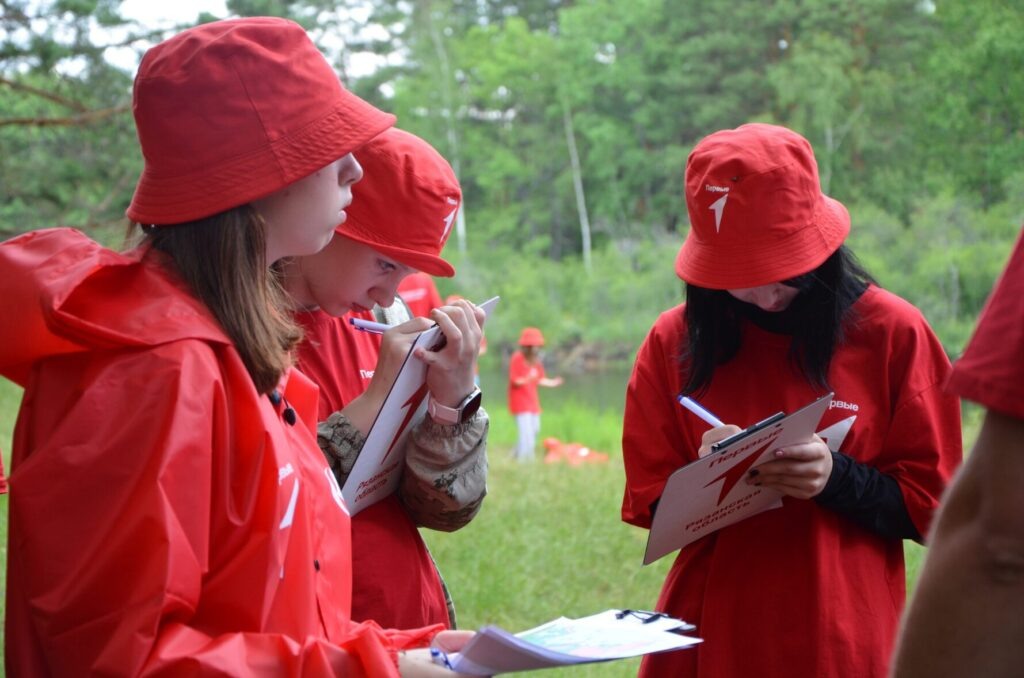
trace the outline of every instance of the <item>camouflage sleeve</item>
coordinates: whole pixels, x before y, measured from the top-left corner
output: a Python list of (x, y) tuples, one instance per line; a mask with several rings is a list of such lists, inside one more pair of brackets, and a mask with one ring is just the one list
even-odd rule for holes
[(366, 440), (362, 433), (338, 410), (331, 414), (326, 420), (317, 424), (317, 436), (319, 447), (324, 454), (337, 480), (339, 487), (343, 487)]
[[(482, 407), (468, 422), (456, 425), (440, 425), (425, 417), (405, 441), (406, 460), (398, 491), (400, 499), (414, 522), (419, 526), (442, 531), (454, 531), (466, 525), (478, 512), (486, 492), (487, 461), (486, 442), (490, 420)], [(332, 414), (317, 426), (318, 443), (339, 484), (343, 487), (366, 440), (357, 428), (339, 411)]]
[(428, 416), (413, 430), (406, 443), (406, 462), (399, 490), (400, 498), (417, 525), (441, 531), (454, 531), (466, 525), (478, 512), (486, 492), (487, 463), (486, 442), (490, 419), (482, 407), (468, 422), (456, 425), (443, 425), (433, 422)]

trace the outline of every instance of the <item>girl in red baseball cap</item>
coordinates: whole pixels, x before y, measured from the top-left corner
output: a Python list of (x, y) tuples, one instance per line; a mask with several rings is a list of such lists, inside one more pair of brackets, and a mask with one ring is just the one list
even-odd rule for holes
[[(316, 387), (291, 367), (290, 353), (301, 334), (289, 319), (270, 264), (283, 257), (311, 254), (328, 244), (362, 173), (351, 152), (392, 125), (394, 119), (347, 92), (300, 25), (279, 18), (250, 18), (210, 23), (184, 31), (146, 52), (135, 80), (133, 108), (145, 164), (127, 215), (141, 229), (141, 244), (126, 253), (110, 251), (69, 228), (31, 232), (0, 245), (0, 289), (11, 330), (0, 348), (0, 372), (25, 388), (12, 457), (5, 665), (17, 675), (241, 674), (246, 675), (398, 675), (426, 675), (436, 670), (426, 649), (398, 657), (400, 650), (427, 645), (440, 627), (391, 632), (349, 620), (351, 554), (347, 508), (315, 438)], [(465, 636), (445, 636), (437, 642), (457, 646)]]
[[(443, 350), (421, 352), (416, 356), (427, 363), (428, 414), (406, 438), (404, 464), (398, 490), (356, 514), (352, 520), (353, 560), (353, 619), (372, 619), (387, 626), (406, 628), (436, 623), (455, 626), (454, 609), (418, 527), (450, 531), (461, 528), (475, 516), (486, 493), (488, 420), (475, 379), (484, 312), (463, 298), (434, 308), (424, 317), (412, 318), (396, 292), (402, 281), (416, 271), (451, 277), (455, 269), (440, 256), (461, 200), (461, 191), (451, 166), (426, 140), (393, 127), (355, 152), (365, 172), (345, 219), (331, 243), (319, 253), (282, 262), (285, 286), (306, 337), (298, 352), (300, 369), (319, 385), (320, 439), (340, 485), (344, 484), (415, 336), (436, 322), (447, 339)], [(383, 335), (357, 331), (348, 319), (381, 320), (397, 326)]]
[(792, 411), (833, 390), (834, 396), (816, 434), (803, 443), (773, 451), (773, 459), (749, 471), (742, 482), (782, 493), (782, 506), (722, 528), (681, 550), (664, 584), (656, 609), (693, 621), (706, 642), (696, 649), (648, 656), (640, 675), (714, 677), (885, 676), (904, 596), (903, 539), (922, 540), (946, 483), (961, 459), (959, 402), (941, 389), (951, 367), (939, 342), (918, 310), (875, 284), (843, 244), (851, 223), (845, 207), (822, 193), (812, 148), (805, 138), (783, 127), (753, 124), (714, 133), (697, 143), (687, 161), (685, 187), (691, 228), (676, 261), (676, 272), (686, 283), (686, 303), (661, 314), (639, 351), (627, 392), (623, 445), (627, 478), (622, 519), (648, 529), (667, 478), (677, 468), (707, 454), (712, 443), (740, 430), (735, 424), (711, 428), (677, 403), (678, 395), (693, 396), (725, 422), (746, 426), (780, 410)]
[(520, 348), (512, 353), (509, 368), (507, 401), (509, 409), (516, 422), (518, 435), (514, 452), (516, 460), (523, 462), (535, 460), (536, 442), (540, 431), (541, 411), (538, 386), (551, 388), (559, 386), (563, 383), (562, 377), (547, 377), (540, 352), (545, 342), (542, 332), (537, 327), (526, 327), (521, 331), (518, 343)]

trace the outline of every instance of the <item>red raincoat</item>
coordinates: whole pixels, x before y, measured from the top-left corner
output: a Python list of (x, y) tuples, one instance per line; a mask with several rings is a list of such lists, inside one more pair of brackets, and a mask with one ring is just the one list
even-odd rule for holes
[[(396, 632), (349, 621), (351, 581), (348, 517), (338, 488), (313, 437), (317, 389), (297, 371), (286, 375), (279, 389), (286, 399), (277, 407), (257, 392), (239, 356), (208, 311), (141, 249), (126, 255), (106, 250), (73, 230), (32, 232), (0, 245), (0, 299), (4, 300), (8, 335), (0, 347), (0, 372), (25, 387), (12, 456), (5, 662), (12, 675), (172, 674), (235, 675), (397, 675), (396, 650), (425, 643), (436, 629)], [(292, 426), (281, 417), (288, 405), (300, 414)]]

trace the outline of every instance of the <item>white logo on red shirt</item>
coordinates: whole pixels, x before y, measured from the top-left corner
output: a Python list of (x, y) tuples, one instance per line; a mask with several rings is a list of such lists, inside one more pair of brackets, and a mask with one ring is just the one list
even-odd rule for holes
[(834, 424), (816, 433), (825, 441), (829, 449), (834, 452), (839, 452), (857, 417), (855, 414)]
[[(284, 529), (292, 525), (299, 491), (299, 477), (296, 475), (288, 507), (278, 529)], [(290, 462), (283, 467), (279, 468), (279, 485), (281, 485), (285, 479), (296, 474)]]
[(839, 399), (830, 401), (829, 409), (833, 409), (835, 408), (848, 410), (854, 412), (859, 412), (859, 405), (852, 403), (848, 403)]

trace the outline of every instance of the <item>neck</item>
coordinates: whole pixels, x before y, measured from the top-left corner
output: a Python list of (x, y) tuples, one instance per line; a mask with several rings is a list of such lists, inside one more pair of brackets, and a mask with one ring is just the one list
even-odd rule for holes
[(297, 259), (290, 259), (278, 263), (281, 274), (280, 278), (288, 299), (288, 303), (293, 311), (313, 311), (319, 307), (314, 298), (308, 284), (299, 269), (299, 263)]

